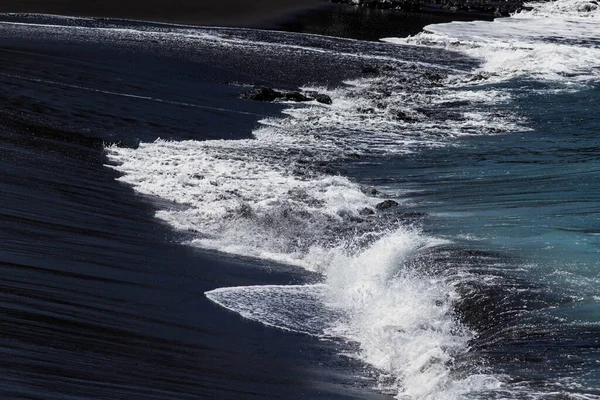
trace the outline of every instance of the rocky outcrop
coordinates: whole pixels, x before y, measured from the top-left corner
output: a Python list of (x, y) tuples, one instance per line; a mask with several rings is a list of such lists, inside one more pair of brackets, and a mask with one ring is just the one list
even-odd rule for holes
[(384, 201), (379, 203), (374, 207), (378, 210), (384, 210), (396, 207), (400, 204), (399, 203), (393, 200), (386, 200)]
[(316, 94), (314, 97), (315, 100), (320, 103), (324, 104), (328, 104), (328, 105), (332, 104), (332, 100), (331, 97), (325, 94)]
[(331, 2), (349, 4), (364, 7), (382, 9), (398, 9), (408, 11), (427, 12), (438, 13), (442, 12), (455, 13), (478, 14), (493, 16), (507, 16), (523, 8), (524, 0), (331, 0)]
[(272, 89), (267, 87), (256, 87), (242, 94), (239, 96), (243, 99), (258, 101), (264, 101), (268, 102), (273, 101), (283, 96), (283, 94)]
[(375, 213), (373, 209), (366, 207), (358, 211), (360, 216), (365, 216), (374, 215)]
[(325, 104), (332, 104), (332, 99), (328, 95), (315, 92), (304, 94), (298, 91), (292, 91), (288, 92), (278, 91), (268, 87), (260, 86), (243, 93), (239, 96), (243, 99), (258, 101), (271, 102), (277, 100), (301, 102), (305, 102), (315, 100), (320, 103)]

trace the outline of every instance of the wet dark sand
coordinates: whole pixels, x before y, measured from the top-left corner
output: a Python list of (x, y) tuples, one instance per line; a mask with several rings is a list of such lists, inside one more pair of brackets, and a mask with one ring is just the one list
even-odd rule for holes
[(376, 41), (384, 37), (404, 37), (421, 32), (424, 26), (428, 25), (453, 21), (470, 21), (480, 19), (492, 19), (492, 17), (484, 16), (477, 14), (442, 12), (411, 12), (389, 9), (376, 9), (351, 6), (344, 4), (332, 4), (328, 7), (323, 7), (309, 10), (299, 13), (279, 22), (273, 29), (296, 32), (309, 33), (348, 38)]
[(303, 272), (290, 268), (265, 268), (265, 263), (194, 249), (180, 244), (185, 237), (163, 225), (154, 217), (155, 203), (115, 180), (119, 175), (105, 166), (104, 143), (134, 146), (138, 141), (227, 138), (248, 138), (260, 118), (278, 115), (281, 105), (242, 101), (238, 96), (243, 87), (223, 82), (262, 83), (278, 87), (295, 87), (310, 81), (333, 86), (346, 77), (339, 65), (329, 65), (317, 56), (301, 63), (299, 58), (265, 60), (266, 55), (191, 45), (185, 49), (160, 41), (147, 48), (132, 40), (121, 40), (112, 45), (84, 29), (76, 30), (85, 40), (48, 28), (48, 35), (24, 25), (0, 25), (0, 156), (0, 188), (3, 195), (0, 217), (0, 353), (4, 362), (0, 368), (0, 397), (39, 399), (276, 399), (387, 399), (369, 389), (375, 383), (355, 380), (353, 361), (339, 355), (337, 345), (304, 335), (280, 331), (244, 319), (211, 303), (203, 294), (210, 289), (238, 285), (299, 283), (308, 279)]

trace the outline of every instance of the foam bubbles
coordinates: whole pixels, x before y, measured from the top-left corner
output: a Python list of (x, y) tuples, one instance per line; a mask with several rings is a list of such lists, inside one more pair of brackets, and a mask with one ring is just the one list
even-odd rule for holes
[(456, 296), (450, 283), (433, 276), (424, 276), (406, 266), (406, 262), (417, 252), (442, 243), (438, 240), (426, 237), (411, 229), (401, 228), (385, 234), (369, 246), (360, 250), (341, 246), (330, 249), (328, 266), (323, 272), (325, 276), (324, 283), (319, 285), (235, 287), (218, 289), (205, 293), (210, 300), (247, 318), (282, 329), (329, 338), (339, 338), (358, 344), (356, 352), (348, 355), (368, 363), (380, 371), (379, 390), (396, 392), (398, 398), (423, 399), (454, 399), (469, 391), (479, 391), (500, 385), (496, 379), (490, 375), (476, 374), (463, 378), (456, 378), (451, 367), (456, 358), (468, 351), (468, 342), (474, 335), (455, 318), (452, 306)]
[(518, 13), (508, 18), (500, 18), (493, 21), (455, 22), (426, 26), (425, 32), (406, 39), (388, 38), (382, 40), (394, 43), (409, 43), (428, 46), (438, 46), (462, 51), (471, 56), (481, 59), (483, 63), (475, 73), (489, 82), (520, 78), (566, 83), (584, 83), (598, 80), (600, 76), (600, 9), (595, 3), (577, 0), (559, 0), (557, 1), (529, 4), (531, 10)]
[(325, 307), (323, 301), (325, 289), (325, 285), (264, 285), (260, 286), (247, 286), (216, 289), (205, 293), (210, 300), (223, 307), (240, 314), (245, 318), (258, 321), (266, 325), (286, 330), (318, 336), (322, 336), (324, 327), (331, 325), (339, 318), (338, 313)]
[(360, 344), (359, 357), (387, 374), (389, 378), (382, 386), (387, 389), (393, 388), (400, 397), (406, 396), (417, 399), (440, 398), (452, 384), (450, 365), (456, 356), (466, 351), (471, 332), (467, 330), (454, 318), (452, 309), (453, 291), (449, 285), (434, 277), (420, 276), (416, 271), (408, 269), (405, 264), (416, 251), (437, 244), (434, 240), (407, 229), (401, 229), (383, 237), (367, 249), (351, 257), (339, 257), (333, 260), (326, 279), (329, 290), (329, 304), (346, 311), (347, 319), (338, 321), (329, 331)]

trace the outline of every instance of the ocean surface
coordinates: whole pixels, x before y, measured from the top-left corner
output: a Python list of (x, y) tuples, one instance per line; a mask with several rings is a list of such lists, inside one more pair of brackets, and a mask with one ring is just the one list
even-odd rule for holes
[[(600, 399), (600, 6), (594, 1), (560, 0), (535, 5), (507, 19), (429, 25), (416, 35), (364, 41), (309, 34), (21, 14), (0, 14), (0, 143), (1, 187), (0, 394), (1, 398), (55, 399), (301, 399)], [(256, 102), (239, 98), (255, 85), (329, 95), (333, 103)]]

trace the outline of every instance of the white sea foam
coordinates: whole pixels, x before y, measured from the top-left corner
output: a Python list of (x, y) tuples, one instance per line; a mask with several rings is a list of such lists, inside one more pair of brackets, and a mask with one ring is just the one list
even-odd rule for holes
[(359, 358), (368, 362), (387, 374), (388, 379), (381, 382), (384, 389), (395, 388), (399, 398), (424, 399), (455, 398), (457, 388), (448, 365), (458, 356), (466, 351), (471, 334), (454, 319), (452, 310), (453, 290), (448, 284), (437, 278), (421, 276), (416, 272), (407, 268), (405, 264), (419, 249), (437, 244), (433, 240), (406, 229), (402, 229), (383, 237), (367, 249), (352, 256), (339, 256), (333, 259), (327, 272), (328, 304), (343, 310), (348, 317), (337, 322), (328, 332), (360, 343)]
[(255, 320), (267, 325), (287, 330), (318, 336), (322, 336), (324, 327), (331, 325), (340, 318), (339, 312), (325, 306), (324, 302), (326, 287), (322, 285), (269, 285), (220, 288), (207, 292), (206, 295), (209, 299), (223, 307), (238, 313), (248, 319)]
[(457, 22), (426, 26), (424, 32), (406, 39), (396, 38), (386, 38), (382, 40), (393, 43), (409, 43), (427, 46), (437, 46), (462, 51), (471, 56), (481, 59), (483, 63), (475, 73), (478, 77), (487, 81), (502, 81), (515, 78), (524, 78), (560, 82), (568, 85), (595, 81), (600, 78), (600, 7), (594, 2), (575, 0), (558, 0), (547, 2), (530, 4), (531, 10), (520, 12), (508, 18), (500, 18), (493, 21)]
[(489, 375), (474, 373), (465, 378), (453, 377), (450, 365), (468, 349), (468, 341), (473, 335), (455, 319), (452, 307), (455, 295), (450, 283), (432, 276), (424, 276), (406, 266), (406, 262), (417, 252), (440, 243), (408, 229), (400, 229), (382, 237), (363, 250), (353, 251), (343, 246), (330, 249), (324, 284), (301, 286), (261, 286), (218, 289), (205, 293), (211, 300), (250, 319), (283, 329), (325, 337), (340, 338), (359, 344), (359, 348), (353, 356), (376, 367), (381, 372), (379, 389), (396, 392), (399, 399), (455, 399), (468, 392), (497, 388), (500, 384), (497, 379)]

